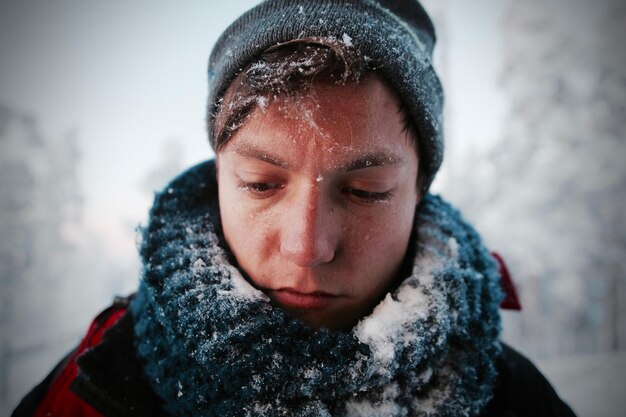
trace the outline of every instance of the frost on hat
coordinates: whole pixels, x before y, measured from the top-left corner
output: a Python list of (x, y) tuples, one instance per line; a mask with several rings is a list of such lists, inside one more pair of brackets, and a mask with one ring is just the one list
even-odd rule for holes
[(338, 39), (359, 50), (388, 82), (402, 99), (416, 128), (421, 152), (420, 161), (425, 175), (423, 189), (427, 190), (442, 162), (444, 144), (442, 118), (443, 96), (442, 88), (431, 61), (435, 38), (433, 23), (417, 0), (317, 0), (313, 2), (298, 0), (267, 0), (245, 13), (229, 26), (220, 37), (210, 55), (208, 72), (209, 82), (207, 121), (210, 142), (214, 147), (213, 124), (219, 101), (235, 76), (247, 65), (259, 58), (264, 50), (277, 44), (297, 39), (313, 37), (324, 37)]

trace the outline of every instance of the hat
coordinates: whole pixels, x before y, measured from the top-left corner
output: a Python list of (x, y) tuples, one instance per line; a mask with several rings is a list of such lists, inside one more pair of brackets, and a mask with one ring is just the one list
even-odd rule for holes
[(213, 124), (220, 100), (234, 78), (246, 66), (259, 58), (264, 50), (272, 46), (296, 39), (315, 37), (324, 37), (338, 39), (361, 52), (378, 74), (382, 75), (402, 100), (417, 131), (420, 152), (420, 162), (424, 174), (423, 191), (427, 190), (442, 162), (444, 145), (442, 120), (443, 94), (440, 82), (432, 65), (432, 52), (436, 39), (432, 22), (420, 3), (415, 0), (321, 0), (312, 1), (293, 0), (267, 0), (245, 13), (229, 26), (219, 38), (210, 55), (208, 71), (209, 81), (207, 120), (210, 144), (214, 147)]

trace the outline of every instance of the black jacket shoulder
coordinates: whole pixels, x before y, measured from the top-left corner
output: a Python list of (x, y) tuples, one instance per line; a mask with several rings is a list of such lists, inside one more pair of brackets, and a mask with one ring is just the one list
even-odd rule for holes
[(561, 400), (555, 390), (539, 370), (534, 366), (532, 362), (509, 346), (503, 343), (503, 352), (497, 363), (498, 371), (498, 380), (494, 397), (483, 416), (484, 417), (576, 417), (570, 407)]

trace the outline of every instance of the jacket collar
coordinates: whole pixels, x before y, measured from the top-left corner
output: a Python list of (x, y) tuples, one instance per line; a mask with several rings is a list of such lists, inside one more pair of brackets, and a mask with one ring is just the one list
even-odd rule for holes
[(70, 387), (72, 391), (98, 411), (105, 417), (132, 417), (148, 416), (152, 417), (167, 416), (162, 409), (162, 401), (152, 390), (143, 372), (141, 360), (136, 356), (133, 339), (134, 320), (131, 314), (126, 313), (116, 324), (106, 331), (100, 344), (81, 355), (77, 360), (79, 368), (79, 374)]

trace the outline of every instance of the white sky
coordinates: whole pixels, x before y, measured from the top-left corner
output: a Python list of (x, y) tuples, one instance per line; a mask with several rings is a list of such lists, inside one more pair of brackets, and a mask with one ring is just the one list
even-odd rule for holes
[[(180, 3), (162, 0), (111, 0), (107, 1), (53, 0), (4, 0), (0, 8), (0, 101), (18, 110), (33, 114), (40, 123), (40, 130), (45, 137), (59, 137), (71, 129), (77, 129), (81, 154), (80, 178), (85, 202), (84, 224), (101, 237), (114, 256), (126, 259), (136, 257), (133, 228), (145, 219), (152, 198), (139, 189), (147, 171), (160, 161), (164, 140), (182, 140), (185, 167), (204, 160), (212, 154), (206, 139), (204, 120), (206, 89), (206, 67), (210, 49), (221, 32), (233, 19), (258, 1), (254, 0), (231, 0), (224, 2), (197, 0)], [(448, 165), (468, 147), (481, 143), (487, 144), (499, 134), (502, 114), (496, 83), (499, 67), (498, 22), (501, 2), (486, 0), (448, 0), (445, 7), (447, 55), (446, 84), (448, 115), (451, 119), (447, 134), (448, 147), (446, 156)]]

